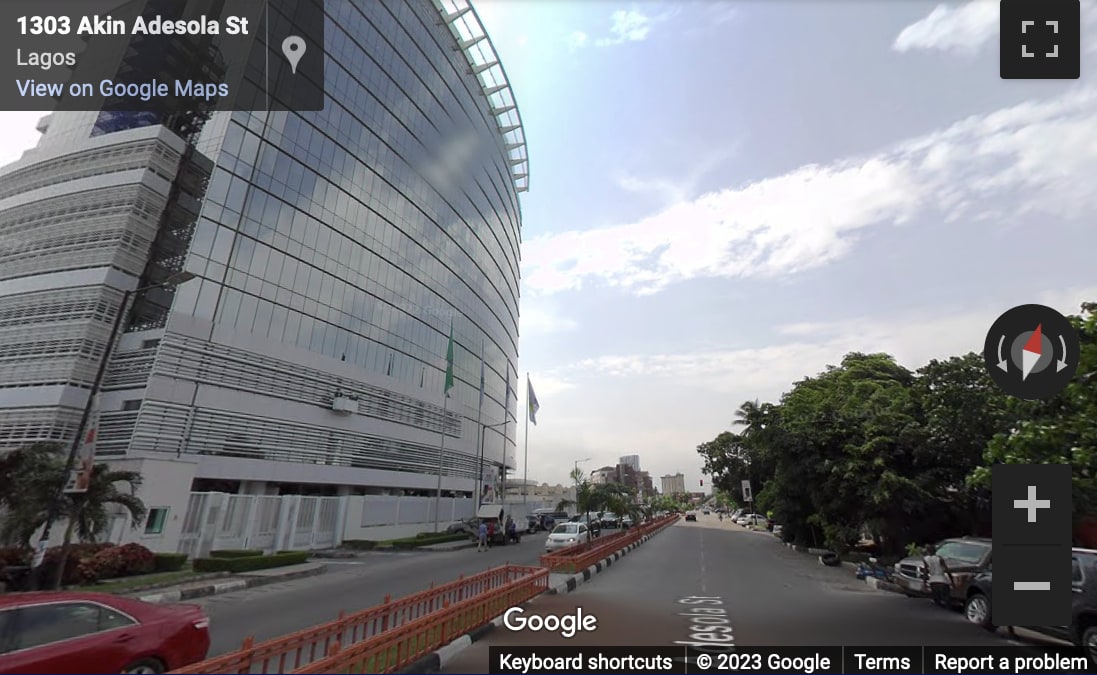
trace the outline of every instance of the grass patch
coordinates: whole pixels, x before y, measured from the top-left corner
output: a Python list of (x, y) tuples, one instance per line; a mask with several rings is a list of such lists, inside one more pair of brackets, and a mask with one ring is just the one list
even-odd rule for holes
[(189, 569), (174, 571), (149, 574), (123, 578), (80, 587), (81, 590), (116, 594), (155, 585), (166, 584), (174, 584), (186, 582), (201, 574)]

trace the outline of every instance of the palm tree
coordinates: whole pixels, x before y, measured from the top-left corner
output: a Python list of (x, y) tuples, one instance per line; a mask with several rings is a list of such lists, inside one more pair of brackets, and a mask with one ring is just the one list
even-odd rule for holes
[(629, 498), (628, 491), (624, 486), (612, 483), (598, 484), (592, 483), (584, 477), (583, 472), (577, 468), (570, 475), (575, 482), (576, 496), (574, 500), (565, 499), (560, 501), (557, 506), (557, 510), (567, 510), (573, 507), (579, 512), (585, 514), (588, 527), (588, 543), (592, 536), (592, 530), (589, 526), (592, 512), (599, 517), (605, 512), (609, 511), (622, 515), (635, 513), (635, 506)]
[[(107, 508), (109, 504), (123, 507), (131, 517), (131, 526), (136, 530), (144, 521), (147, 510), (141, 499), (135, 495), (141, 482), (141, 476), (139, 472), (111, 469), (106, 463), (93, 466), (87, 492), (67, 494), (61, 508), (61, 514), (67, 521), (59, 559), (50, 588), (60, 588), (74, 533), (82, 541), (95, 541), (109, 528), (110, 520)], [(128, 486), (119, 490), (119, 483)]]
[(36, 443), (4, 454), (0, 459), (0, 537), (0, 543), (10, 546), (29, 547), (34, 533), (46, 520), (51, 498), (59, 492), (65, 479), (63, 449), (58, 443)]

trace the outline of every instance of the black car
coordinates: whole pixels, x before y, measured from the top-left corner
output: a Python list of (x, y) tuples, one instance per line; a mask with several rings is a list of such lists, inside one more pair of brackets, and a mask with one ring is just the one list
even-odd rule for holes
[[(1073, 598), (1071, 623), (1067, 626), (1036, 627), (1024, 626), (1025, 629), (1057, 639), (1068, 641), (1083, 648), (1092, 661), (1097, 665), (1097, 550), (1076, 548), (1072, 550)], [(964, 611), (965, 616), (969, 621), (992, 631), (998, 629), (991, 621), (992, 570), (988, 569), (975, 576), (968, 588)]]
[(685, 516), (685, 521), (690, 522), (690, 521), (695, 522), (697, 521), (697, 517), (696, 513), (687, 513)]

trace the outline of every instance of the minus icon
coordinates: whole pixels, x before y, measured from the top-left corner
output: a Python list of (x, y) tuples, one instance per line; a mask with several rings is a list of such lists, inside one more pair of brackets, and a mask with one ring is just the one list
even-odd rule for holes
[(1042, 581), (1029, 581), (1025, 582), (1021, 581), (1015, 581), (1013, 585), (1013, 590), (1018, 591), (1051, 591), (1051, 586), (1050, 582)]

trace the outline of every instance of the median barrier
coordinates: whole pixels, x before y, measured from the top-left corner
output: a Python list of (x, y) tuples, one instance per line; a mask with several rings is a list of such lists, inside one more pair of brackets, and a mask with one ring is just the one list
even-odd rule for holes
[(624, 532), (601, 537), (591, 542), (586, 542), (552, 553), (545, 554), (540, 557), (540, 565), (554, 572), (574, 574), (605, 558), (614, 552), (638, 542), (644, 537), (649, 536), (678, 520), (677, 516), (669, 516), (661, 519), (640, 525)]
[(344, 673), (352, 674), (369, 673), (393, 673), (405, 668), (459, 637), (486, 625), (509, 608), (520, 605), (547, 591), (549, 575), (548, 570), (536, 568), (523, 568), (536, 571), (491, 592), (482, 594), (454, 604), (447, 603), (441, 610), (401, 626), (388, 632), (343, 648), (337, 643), (330, 648), (328, 655), (291, 672), (298, 674)]
[[(200, 662), (171, 672), (197, 674), (232, 673), (253, 675), (291, 672), (331, 655), (341, 645), (348, 651), (357, 644), (367, 640), (371, 644), (387, 644), (389, 639), (404, 646), (410, 635), (421, 641), (430, 635), (417, 628), (410, 633), (405, 628), (425, 619), (438, 616), (471, 602), (484, 600), (483, 606), (492, 609), (496, 606), (486, 601), (507, 593), (509, 598), (527, 592), (533, 597), (547, 590), (548, 571), (541, 568), (508, 564), (438, 586), (395, 600), (387, 596), (382, 604), (350, 614), (340, 613), (338, 619), (256, 644), (251, 637), (245, 640), (240, 650)], [(485, 624), (509, 607), (503, 607), (498, 613), (487, 617)], [(460, 613), (459, 618), (466, 621), (472, 615)], [(368, 672), (391, 672), (386, 670)]]

